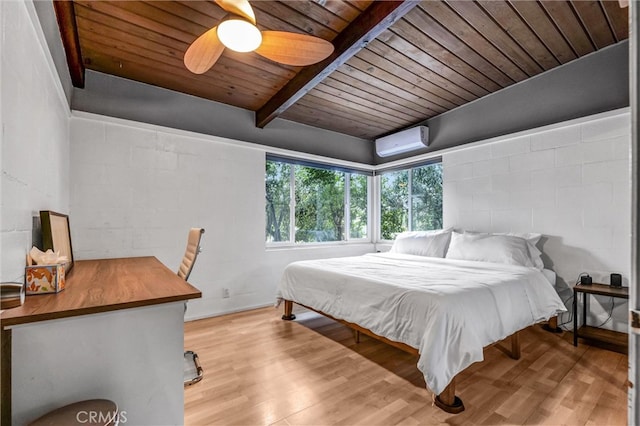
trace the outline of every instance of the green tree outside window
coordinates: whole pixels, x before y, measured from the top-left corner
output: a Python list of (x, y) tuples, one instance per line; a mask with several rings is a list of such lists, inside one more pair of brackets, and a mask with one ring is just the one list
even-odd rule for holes
[(381, 220), (380, 237), (384, 240), (393, 240), (397, 234), (406, 231), (416, 231), (442, 229), (443, 222), (442, 217), (442, 165), (438, 163), (400, 171), (383, 174), (380, 179), (380, 216)]
[(291, 165), (279, 162), (267, 161), (266, 164), (265, 182), (266, 196), (266, 242), (280, 242), (289, 240), (290, 226), (290, 181)]
[[(274, 160), (267, 160), (265, 181), (266, 203), (266, 242), (287, 242), (306, 243), (338, 241), (367, 238), (368, 230), (368, 176), (328, 169), (296, 165)], [(294, 201), (293, 216), (291, 218), (291, 205)]]

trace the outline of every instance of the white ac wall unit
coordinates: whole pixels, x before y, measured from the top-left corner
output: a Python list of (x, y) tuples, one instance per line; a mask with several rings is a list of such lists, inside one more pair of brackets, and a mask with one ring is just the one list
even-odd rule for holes
[(375, 140), (376, 151), (379, 156), (385, 157), (412, 151), (429, 146), (428, 145), (428, 139), (429, 129), (425, 126), (419, 126), (401, 131)]

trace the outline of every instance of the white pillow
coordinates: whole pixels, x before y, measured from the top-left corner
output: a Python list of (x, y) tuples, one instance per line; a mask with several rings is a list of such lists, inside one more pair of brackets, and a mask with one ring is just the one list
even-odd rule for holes
[(451, 229), (444, 230), (404, 232), (397, 235), (390, 251), (395, 253), (444, 258), (446, 252), (448, 247), (451, 234)]
[[(508, 233), (503, 233), (483, 234), (486, 235), (497, 235), (510, 236), (522, 238), (526, 240), (530, 260), (533, 267), (540, 270), (544, 269), (544, 265), (543, 261), (541, 257), (542, 253), (537, 247), (536, 245), (543, 235), (539, 233), (520, 233), (510, 232)], [(465, 231), (465, 233), (474, 234), (474, 232)]]
[(479, 261), (532, 267), (533, 265), (529, 255), (528, 245), (526, 240), (519, 237), (506, 235), (484, 234), (463, 234), (452, 232), (450, 245), (445, 258), (453, 259)]
[(541, 257), (542, 253), (536, 246), (529, 241), (527, 239), (527, 244), (529, 252), (531, 262), (536, 269), (543, 270), (544, 268), (544, 263)]

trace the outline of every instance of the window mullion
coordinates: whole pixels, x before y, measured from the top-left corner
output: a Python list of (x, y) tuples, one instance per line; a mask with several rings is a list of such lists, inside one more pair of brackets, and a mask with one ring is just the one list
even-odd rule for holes
[[(377, 189), (374, 189), (375, 179), (376, 181), (376, 176), (368, 176), (367, 179), (367, 236), (370, 241), (373, 242), (380, 239), (379, 231), (380, 227), (378, 223), (379, 222), (378, 215), (373, 210), (373, 206), (376, 205), (375, 201), (376, 193)], [(378, 232), (377, 236), (374, 236), (374, 232)]]
[(290, 170), (290, 230), (290, 234), (289, 243), (295, 243), (295, 212), (296, 208), (295, 193), (295, 175), (294, 171), (295, 165), (291, 165)]
[(345, 184), (344, 191), (344, 216), (345, 220), (344, 231), (344, 240), (349, 242), (350, 238), (350, 180), (351, 178), (349, 173), (345, 173), (344, 186)]
[(412, 231), (412, 222), (413, 217), (412, 200), (412, 170), (410, 169), (407, 171), (408, 175), (408, 227), (408, 231)]

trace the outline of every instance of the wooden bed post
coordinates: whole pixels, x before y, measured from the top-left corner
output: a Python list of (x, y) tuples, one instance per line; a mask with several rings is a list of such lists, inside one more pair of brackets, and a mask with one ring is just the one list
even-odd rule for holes
[(554, 316), (550, 318), (546, 324), (543, 324), (542, 328), (547, 331), (555, 333), (561, 333), (562, 329), (558, 326), (558, 316)]
[[(454, 377), (446, 388), (434, 398), (434, 404), (439, 408), (446, 412), (453, 414), (457, 414), (465, 410), (464, 404), (460, 398), (455, 395), (455, 382), (456, 378)], [(520, 332), (518, 331), (510, 335), (510, 357), (517, 360), (521, 358), (520, 336)], [(506, 352), (503, 348), (502, 350)]]
[(293, 302), (289, 300), (284, 300), (284, 313), (282, 317), (283, 321), (284, 320), (290, 321), (295, 319), (296, 317), (292, 312), (293, 306)]
[(465, 410), (464, 404), (460, 398), (455, 395), (455, 376), (449, 384), (440, 394), (436, 396), (434, 402), (437, 407), (448, 413), (457, 414)]
[(520, 342), (519, 336), (520, 332), (518, 331), (511, 335), (511, 358), (515, 359), (516, 360), (520, 359), (521, 355)]

